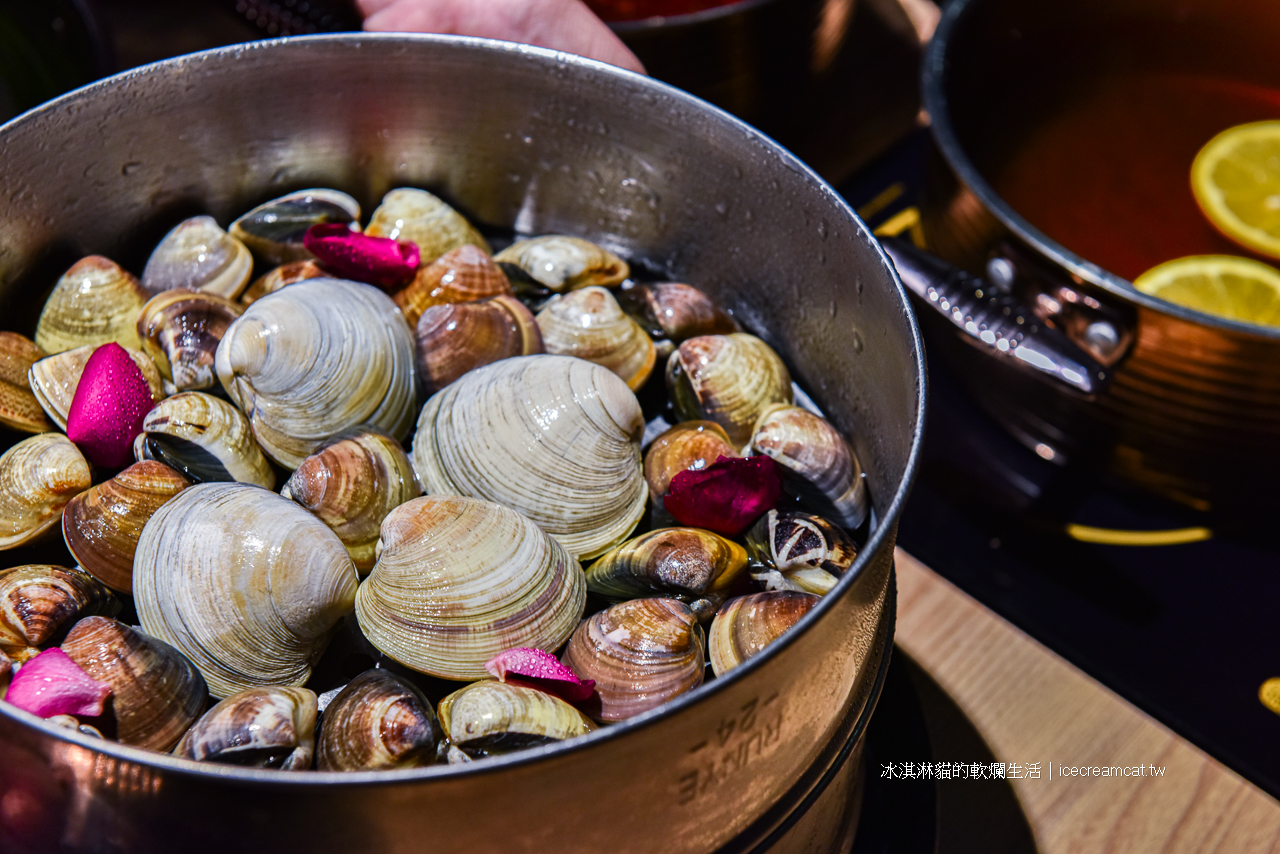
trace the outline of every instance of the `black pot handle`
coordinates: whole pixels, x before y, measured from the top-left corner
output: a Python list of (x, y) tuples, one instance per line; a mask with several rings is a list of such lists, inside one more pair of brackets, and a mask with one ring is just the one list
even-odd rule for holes
[(1012, 295), (992, 286), (984, 280), (954, 267), (899, 238), (882, 238), (882, 245), (917, 304), (948, 319), (974, 345), (1023, 369), (1046, 375), (1080, 393), (1090, 396), (1098, 395), (1110, 382), (1112, 372), (1059, 330), (1047, 325)]

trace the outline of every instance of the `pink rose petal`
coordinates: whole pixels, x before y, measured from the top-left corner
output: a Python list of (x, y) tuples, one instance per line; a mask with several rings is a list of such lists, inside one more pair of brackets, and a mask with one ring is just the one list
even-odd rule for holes
[(371, 236), (349, 230), (347, 225), (339, 223), (320, 223), (310, 227), (304, 235), (304, 245), (321, 263), (326, 269), (343, 278), (368, 283), (389, 291), (395, 290), (412, 280), (420, 263), (420, 254), (417, 245), (411, 242)]
[(775, 507), (782, 494), (782, 485), (775, 461), (767, 456), (732, 458), (721, 455), (714, 464), (700, 470), (688, 469), (677, 474), (671, 481), (663, 501), (665, 508), (681, 524), (705, 529), (727, 536), (736, 536), (749, 527), (762, 515)]
[(88, 359), (75, 392), (67, 419), (67, 436), (77, 445), (88, 460), (98, 466), (115, 469), (133, 462), (132, 442), (142, 431), (143, 419), (153, 405), (151, 390), (143, 374), (123, 347), (115, 343), (108, 343), (97, 348)]
[(64, 714), (90, 716), (97, 716), (103, 713), (105, 700), (112, 692), (111, 685), (94, 680), (65, 653), (56, 647), (40, 653), (22, 665), (13, 678), (4, 700), (17, 707), (44, 718)]
[(536, 648), (515, 648), (504, 651), (485, 664), (486, 670), (502, 681), (534, 688), (552, 694), (572, 703), (580, 702), (589, 698), (594, 692), (595, 680), (581, 680), (574, 671), (562, 663), (552, 654)]

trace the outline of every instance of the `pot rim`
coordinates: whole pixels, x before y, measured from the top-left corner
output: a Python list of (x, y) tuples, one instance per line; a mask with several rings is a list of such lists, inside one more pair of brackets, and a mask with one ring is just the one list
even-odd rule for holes
[(1280, 327), (1260, 325), (1221, 317), (1163, 300), (1138, 291), (1131, 282), (1107, 271), (1051, 239), (1013, 209), (992, 187), (965, 152), (954, 130), (945, 84), (949, 48), (956, 38), (955, 31), (971, 8), (983, 0), (954, 0), (945, 7), (934, 35), (926, 49), (922, 66), (921, 85), (923, 106), (930, 120), (931, 133), (942, 155), (955, 175), (1006, 228), (1042, 256), (1048, 258), (1078, 280), (1091, 283), (1124, 301), (1138, 304), (1142, 308), (1173, 317), (1191, 324), (1213, 327), (1240, 336), (1275, 340), (1280, 339)]
[(358, 33), (297, 36), (227, 46), (171, 58), (104, 78), (30, 110), (0, 126), (0, 145), (11, 125), (35, 119), (42, 113), (61, 109), (133, 79), (179, 70), (188, 64), (223, 57), (234, 58), (251, 51), (286, 49), (297, 42), (346, 42), (358, 47), (372, 43), (414, 45), (523, 56), (538, 62), (580, 68), (584, 74), (614, 76), (715, 115), (728, 129), (757, 141), (766, 154), (781, 158), (788, 168), (811, 181), (852, 228), (850, 239), (867, 241), (888, 274), (908, 326), (917, 380), (915, 391), (916, 418), (902, 478), (877, 517), (878, 524), (852, 566), (829, 593), (797, 623), (798, 629), (784, 635), (770, 647), (774, 651), (756, 656), (731, 672), (645, 713), (579, 737), (461, 766), (437, 765), (424, 768), (347, 772), (310, 771), (304, 774), (198, 762), (90, 736), (54, 724), (6, 703), (0, 703), (0, 714), (47, 735), (111, 757), (207, 781), (215, 778), (234, 783), (299, 789), (340, 784), (359, 786), (412, 784), (428, 779), (493, 774), (621, 739), (670, 719), (750, 676), (778, 651), (786, 648), (834, 606), (891, 538), (917, 473), (923, 442), (927, 385), (924, 344), (904, 286), (888, 256), (849, 204), (809, 167), (760, 131), (697, 97), (643, 75), (581, 56), (523, 44), (473, 37), (432, 34)]

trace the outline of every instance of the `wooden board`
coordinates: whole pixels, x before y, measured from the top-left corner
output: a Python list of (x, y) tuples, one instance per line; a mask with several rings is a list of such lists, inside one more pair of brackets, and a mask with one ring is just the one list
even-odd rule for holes
[[(898, 592), (897, 645), (932, 677), (971, 722), (1000, 763), (1041, 763), (1041, 777), (1010, 780), (1040, 850), (1049, 854), (1061, 852), (1280, 852), (1280, 803), (1125, 701), (900, 550), (897, 554)], [(1063, 777), (1063, 766), (1110, 768), (1144, 766), (1145, 776)], [(1163, 776), (1152, 776), (1148, 766), (1164, 767)]]

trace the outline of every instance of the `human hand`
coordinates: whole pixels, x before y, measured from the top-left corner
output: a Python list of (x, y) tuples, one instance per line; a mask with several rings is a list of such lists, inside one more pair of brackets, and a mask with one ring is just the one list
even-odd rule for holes
[(356, 0), (366, 19), (363, 27), (368, 31), (430, 32), (485, 37), (526, 43), (577, 54), (642, 73), (645, 69), (636, 57), (606, 25), (579, 0)]

